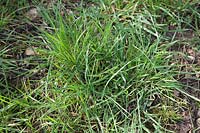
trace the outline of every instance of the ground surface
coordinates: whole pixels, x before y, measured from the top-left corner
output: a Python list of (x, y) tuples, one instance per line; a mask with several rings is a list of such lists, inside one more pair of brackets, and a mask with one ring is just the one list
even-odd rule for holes
[(138, 1), (83, 1), (75, 0), (58, 2), (52, 1), (33, 2), (24, 0), (20, 2), (3, 1), (0, 3), (3, 10), (0, 21), (0, 85), (1, 89), (0, 98), (0, 131), (33, 132), (51, 131), (56, 132), (174, 132), (184, 133), (189, 132), (198, 132), (200, 125), (200, 52), (200, 8), (199, 1), (147, 1), (141, 3)]

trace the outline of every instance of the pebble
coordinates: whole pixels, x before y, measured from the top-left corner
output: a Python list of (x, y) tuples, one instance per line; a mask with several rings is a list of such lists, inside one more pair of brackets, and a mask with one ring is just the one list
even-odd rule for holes
[(32, 20), (36, 19), (38, 17), (38, 13), (37, 8), (33, 8), (31, 9), (27, 12), (25, 16), (29, 19)]
[(25, 55), (28, 56), (32, 56), (37, 54), (34, 47), (28, 47), (25, 51)]

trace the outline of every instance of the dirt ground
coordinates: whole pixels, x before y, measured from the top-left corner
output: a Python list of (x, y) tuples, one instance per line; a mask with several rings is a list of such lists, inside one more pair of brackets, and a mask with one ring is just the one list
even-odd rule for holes
[[(188, 93), (197, 98), (200, 99), (200, 74), (199, 69), (196, 70), (195, 68), (200, 68), (200, 51), (196, 48), (200, 46), (200, 42), (196, 41), (199, 37), (192, 29), (185, 32), (179, 33), (170, 32), (166, 35), (170, 38), (174, 37), (174, 40), (182, 40), (168, 50), (170, 51), (178, 53), (174, 58), (172, 62), (180, 65), (181, 67), (179, 69), (180, 74), (178, 76), (174, 77), (184, 85), (184, 89)], [(178, 133), (189, 133), (193, 131), (193, 129), (200, 129), (200, 104), (194, 101), (193, 99), (186, 96), (182, 93), (177, 91), (174, 91), (175, 96), (179, 97), (184, 100), (188, 103), (187, 108), (180, 109), (180, 115), (182, 116), (183, 120), (174, 124), (170, 125), (170, 129), (171, 129)], [(31, 22), (21, 22), (19, 19), (15, 25), (11, 24), (9, 25), (10, 29), (15, 30), (16, 34), (20, 35), (24, 34), (35, 35), (37, 34), (37, 30), (34, 25), (43, 26), (43, 22), (39, 16), (36, 8), (31, 7), (25, 15)], [(24, 58), (32, 56), (38, 56), (34, 52), (32, 47), (25, 45), (27, 44), (21, 44), (24, 46), (20, 46), (20, 49), (11, 50), (9, 53), (9, 58), (17, 59)], [(67, 1), (65, 6), (68, 12), (70, 12), (79, 4), (80, 0), (74, 0), (69, 3)], [(17, 71), (24, 71), (32, 68), (35, 66), (21, 62), (15, 62), (20, 69)], [(42, 72), (36, 72), (33, 76), (28, 78), (36, 78), (44, 76), (47, 71), (45, 68)], [(10, 72), (10, 80), (15, 81), (19, 80), (19, 78), (25, 78), (23, 77), (16, 77)], [(15, 47), (17, 44), (11, 41), (10, 43), (10, 47)], [(0, 39), (5, 38), (5, 33), (0, 33)], [(169, 29), (174, 29), (175, 27), (169, 25)], [(196, 132), (200, 132), (200, 130), (196, 130)], [(20, 19), (24, 16), (19, 16)], [(88, 5), (93, 3), (89, 3)], [(185, 74), (181, 73), (185, 72)], [(40, 62), (35, 63), (37, 64)], [(5, 45), (7, 44), (2, 44)]]

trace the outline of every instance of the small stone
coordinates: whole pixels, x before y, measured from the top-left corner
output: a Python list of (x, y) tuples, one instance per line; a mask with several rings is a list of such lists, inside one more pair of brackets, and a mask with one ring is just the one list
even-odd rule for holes
[(37, 54), (34, 47), (30, 47), (25, 50), (25, 55), (28, 56), (32, 56)]
[(33, 20), (37, 18), (38, 16), (38, 12), (36, 8), (34, 8), (30, 9), (26, 14), (26, 17), (31, 20)]

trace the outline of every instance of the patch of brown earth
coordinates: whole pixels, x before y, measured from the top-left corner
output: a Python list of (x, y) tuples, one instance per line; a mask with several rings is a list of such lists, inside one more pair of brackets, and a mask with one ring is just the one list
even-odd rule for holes
[[(179, 122), (174, 125), (173, 126), (173, 130), (178, 133), (179, 133), (200, 132), (200, 105), (194, 98), (200, 99), (200, 49), (198, 49), (199, 41), (195, 42), (194, 40), (198, 40), (200, 39), (196, 33), (192, 30), (187, 30), (183, 32), (170, 32), (166, 35), (169, 37), (174, 39), (172, 40), (179, 40), (178, 44), (170, 48), (170, 52), (171, 51), (175, 53), (173, 63), (177, 65), (179, 69), (178, 71), (179, 73), (176, 78), (179, 81), (183, 84), (183, 88), (182, 89), (192, 97), (185, 96), (184, 94), (183, 94), (177, 91), (174, 92), (175, 96), (176, 96), (182, 99), (188, 103), (188, 108), (185, 108), (179, 112), (182, 117), (182, 121)], [(174, 27), (170, 27), (170, 29), (174, 29)], [(193, 44), (190, 43), (194, 42)]]

